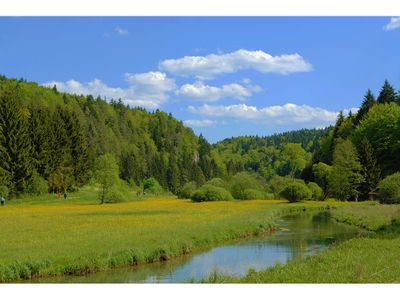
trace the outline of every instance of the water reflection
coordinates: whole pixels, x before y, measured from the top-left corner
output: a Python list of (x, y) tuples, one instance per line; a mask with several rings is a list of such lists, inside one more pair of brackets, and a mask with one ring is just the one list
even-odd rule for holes
[(144, 265), (134, 268), (127, 268), (97, 273), (87, 276), (69, 276), (38, 280), (37, 282), (78, 282), (82, 283), (97, 282), (107, 283), (120, 282), (145, 282), (149, 283), (162, 282), (186, 282), (190, 280), (198, 281), (209, 276), (216, 271), (223, 274), (237, 277), (245, 275), (249, 269), (262, 270), (279, 262), (283, 264), (290, 260), (297, 258), (304, 258), (309, 255), (313, 255), (323, 250), (334, 242), (339, 242), (351, 238), (359, 233), (356, 229), (332, 221), (327, 212), (316, 214), (304, 213), (299, 216), (286, 217), (278, 223), (279, 229), (276, 233), (257, 238), (250, 239), (214, 248), (206, 252), (161, 263)]

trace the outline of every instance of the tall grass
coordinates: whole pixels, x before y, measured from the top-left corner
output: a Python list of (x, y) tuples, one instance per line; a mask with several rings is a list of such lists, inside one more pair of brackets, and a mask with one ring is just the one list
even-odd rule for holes
[(343, 205), (332, 211), (332, 216), (335, 220), (363, 228), (373, 232), (368, 237), (356, 238), (335, 246), (314, 256), (301, 260), (295, 260), (283, 265), (278, 264), (261, 272), (249, 271), (248, 275), (241, 278), (231, 278), (216, 274), (203, 281), (208, 282), (267, 283), (400, 283), (400, 262), (399, 258), (400, 240), (400, 205), (382, 205), (372, 202)]
[(67, 274), (80, 275), (121, 266), (134, 265), (168, 259), (232, 239), (268, 232), (274, 228), (273, 221), (283, 215), (311, 209), (324, 209), (325, 203), (310, 203), (288, 204), (284, 201), (240, 201), (201, 203), (194, 203), (189, 200), (179, 200), (173, 197), (155, 198), (138, 198), (134, 201), (124, 203), (99, 205), (94, 189), (89, 189), (70, 194), (68, 200), (58, 199), (54, 196), (38, 197), (30, 199), (12, 201), (0, 209), (1, 230), (0, 243), (0, 281), (4, 282), (43, 276), (50, 276)]

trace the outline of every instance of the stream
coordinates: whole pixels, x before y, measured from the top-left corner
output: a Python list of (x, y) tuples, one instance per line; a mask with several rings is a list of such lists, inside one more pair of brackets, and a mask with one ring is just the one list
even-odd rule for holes
[(301, 259), (310, 255), (314, 255), (335, 243), (347, 240), (360, 234), (360, 231), (353, 227), (337, 223), (331, 219), (328, 212), (316, 213), (318, 214), (304, 213), (298, 215), (285, 217), (276, 222), (278, 228), (274, 233), (242, 240), (236, 241), (201, 252), (163, 262), (140, 265), (136, 267), (122, 268), (99, 272), (85, 276), (67, 276), (35, 279), (30, 282), (45, 283), (178, 283), (192, 281), (196, 282), (209, 277), (215, 272), (233, 277), (238, 277), (246, 275), (249, 269), (260, 271), (272, 266), (278, 262), (282, 264), (294, 259)]

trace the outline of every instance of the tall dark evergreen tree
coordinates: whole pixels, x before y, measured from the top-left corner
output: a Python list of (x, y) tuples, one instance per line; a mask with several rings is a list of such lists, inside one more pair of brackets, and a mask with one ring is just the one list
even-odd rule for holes
[(374, 96), (370, 89), (369, 88), (360, 107), (355, 117), (354, 122), (355, 125), (358, 125), (364, 117), (368, 112), (371, 107), (376, 104), (377, 101), (376, 101)]
[(20, 102), (20, 92), (18, 84), (10, 83), (1, 87), (0, 94), (0, 168), (8, 176), (9, 180), (8, 185), (11, 191), (15, 193), (23, 192), (29, 181), (33, 172), (32, 150), (26, 117), (22, 114)]
[(397, 94), (395, 90), (391, 84), (387, 81), (389, 80), (385, 80), (384, 84), (377, 99), (377, 102), (381, 104), (387, 103), (396, 102), (397, 98)]

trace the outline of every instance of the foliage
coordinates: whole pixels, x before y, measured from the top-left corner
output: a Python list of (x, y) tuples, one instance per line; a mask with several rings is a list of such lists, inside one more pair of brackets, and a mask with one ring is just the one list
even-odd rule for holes
[(118, 173), (119, 175), (119, 169), (115, 157), (111, 154), (105, 154), (99, 157), (95, 160), (94, 167), (95, 165), (94, 177), (98, 184), (100, 185), (99, 196), (98, 195), (101, 204), (108, 201), (110, 196), (114, 201), (117, 196), (114, 189), (117, 184), (118, 184), (119, 180)]
[(29, 194), (34, 195), (38, 195), (47, 193), (49, 188), (48, 183), (47, 181), (35, 172), (34, 172), (30, 180), (27, 185), (26, 192)]
[(248, 188), (250, 189), (245, 189), (243, 195), (243, 200), (260, 200), (269, 199), (273, 199), (273, 195), (267, 193), (256, 189)]
[(386, 177), (381, 181), (379, 183), (379, 197), (381, 202), (384, 203), (400, 203), (400, 172), (398, 172)]
[(182, 188), (179, 190), (178, 194), (178, 198), (181, 199), (187, 199), (191, 198), (192, 193), (197, 189), (196, 183), (194, 182), (189, 182), (185, 184), (184, 184)]
[(191, 198), (194, 202), (210, 201), (229, 200), (233, 200), (233, 198), (229, 191), (225, 190), (224, 188), (218, 187), (211, 185), (206, 184), (201, 187), (192, 193)]
[(361, 145), (364, 138), (368, 140), (378, 163), (378, 167), (379, 167), (383, 176), (386, 176), (400, 170), (400, 166), (398, 162), (398, 153), (400, 153), (400, 106), (394, 103), (387, 104), (382, 104), (373, 106), (360, 124), (355, 130), (353, 140), (357, 145)]
[(162, 193), (163, 191), (162, 187), (161, 186), (158, 181), (154, 177), (150, 177), (150, 178), (144, 180), (143, 183), (143, 190), (145, 193), (158, 194)]
[(393, 103), (396, 102), (397, 98), (397, 94), (394, 88), (390, 84), (386, 79), (378, 97), (377, 102), (381, 104), (389, 103)]
[(289, 176), (293, 178), (295, 175), (297, 171), (302, 171), (305, 167), (307, 162), (307, 158), (305, 150), (302, 148), (300, 144), (288, 143), (283, 146), (283, 155), (285, 159), (289, 164), (290, 168), (290, 171)]
[(311, 198), (314, 200), (324, 200), (324, 194), (322, 188), (317, 184), (313, 182), (309, 182), (307, 185), (312, 194)]
[(322, 162), (317, 163), (319, 164), (314, 164), (312, 168), (314, 175), (316, 183), (322, 188), (323, 194), (323, 200), (324, 200), (328, 197), (329, 193), (329, 178), (331, 177), (332, 167)]
[(312, 193), (308, 187), (303, 183), (301, 183), (297, 181), (292, 181), (294, 182), (287, 183), (284, 187), (280, 192), (280, 196), (281, 196), (286, 199), (290, 202), (297, 202), (301, 200), (309, 199), (312, 197)]
[(2, 195), (5, 199), (8, 196), (9, 192), (9, 190), (7, 186), (1, 185), (0, 186), (0, 198)]
[(331, 192), (340, 200), (346, 200), (352, 197), (358, 199), (358, 193), (357, 189), (364, 179), (361, 173), (362, 168), (358, 156), (357, 152), (353, 144), (348, 140), (339, 140), (335, 148), (333, 155), (333, 166), (329, 178), (329, 187)]
[(368, 199), (368, 194), (375, 191), (378, 185), (380, 178), (380, 174), (381, 172), (379, 167), (371, 145), (367, 138), (364, 137), (361, 143), (359, 150), (360, 158), (360, 162), (362, 166), (362, 172), (366, 182), (361, 183), (360, 190), (361, 194), (364, 199)]
[(221, 187), (227, 189), (227, 185), (228, 186), (227, 182), (220, 178), (212, 178), (212, 179), (206, 182), (206, 184), (212, 185), (217, 187)]
[(250, 189), (261, 191), (265, 190), (260, 180), (256, 176), (256, 175), (245, 172), (240, 172), (231, 178), (230, 183), (230, 189), (229, 189), (232, 195), (235, 199), (240, 199), (244, 200), (246, 199), (246, 195), (245, 190)]

